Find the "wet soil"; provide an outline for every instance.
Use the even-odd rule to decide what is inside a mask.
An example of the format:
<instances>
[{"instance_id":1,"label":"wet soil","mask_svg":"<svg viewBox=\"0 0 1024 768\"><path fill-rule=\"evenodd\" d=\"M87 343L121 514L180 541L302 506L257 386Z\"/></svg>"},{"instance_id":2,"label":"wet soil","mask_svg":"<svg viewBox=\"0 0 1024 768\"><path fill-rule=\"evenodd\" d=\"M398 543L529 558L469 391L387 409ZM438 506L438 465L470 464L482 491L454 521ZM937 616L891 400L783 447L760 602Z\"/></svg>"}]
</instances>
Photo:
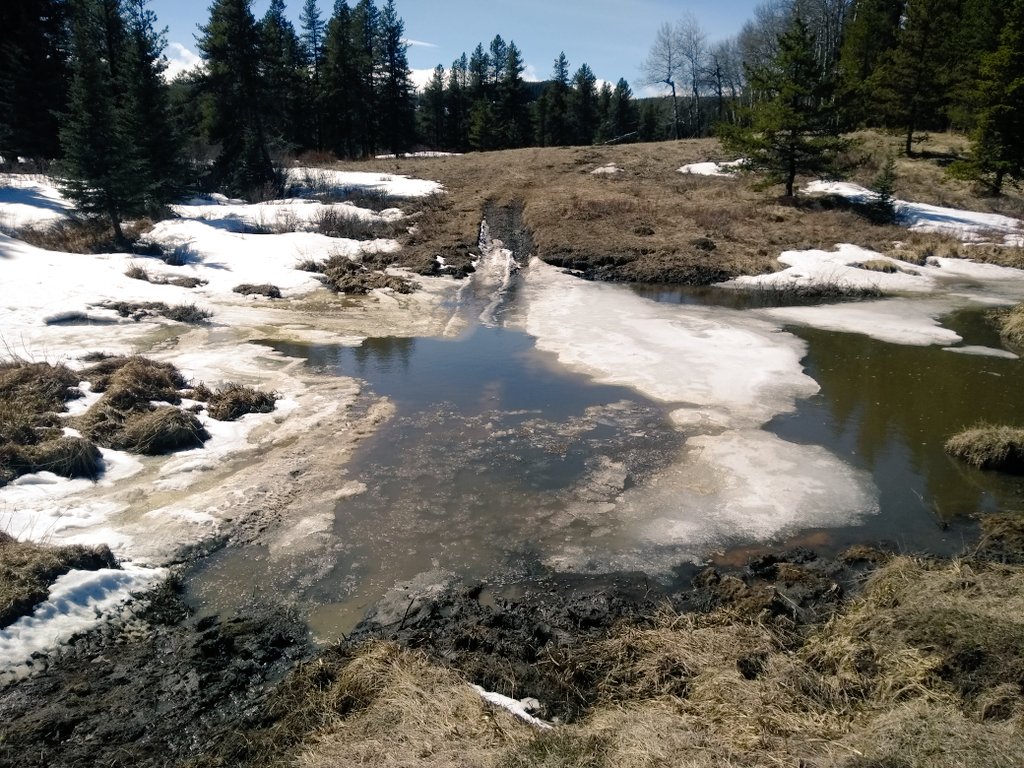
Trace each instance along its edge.
<instances>
[{"instance_id":1,"label":"wet soil","mask_svg":"<svg viewBox=\"0 0 1024 768\"><path fill-rule=\"evenodd\" d=\"M178 766L261 765L315 728L315 717L297 731L283 724L295 711L293 677L337 674L362 644L383 639L420 650L486 688L519 698L532 695L544 704L543 717L566 721L577 719L593 702L600 671L568 663L574 649L608 635L619 625L649 626L659 611L702 611L728 604L743 613L796 628L831 615L860 575L872 565L874 554L822 561L808 550L797 550L774 556L763 556L734 571L706 569L695 572L690 589L669 591L636 574L623 574L596 582L555 574L493 592L484 585L426 579L431 587L397 589L376 606L346 641L316 652L295 612L279 605L253 604L228 621L192 616L173 580L117 621L74 639L58 656L38 660L39 672L0 690L0 766L55 768L78 766Z\"/></svg>"}]
</instances>

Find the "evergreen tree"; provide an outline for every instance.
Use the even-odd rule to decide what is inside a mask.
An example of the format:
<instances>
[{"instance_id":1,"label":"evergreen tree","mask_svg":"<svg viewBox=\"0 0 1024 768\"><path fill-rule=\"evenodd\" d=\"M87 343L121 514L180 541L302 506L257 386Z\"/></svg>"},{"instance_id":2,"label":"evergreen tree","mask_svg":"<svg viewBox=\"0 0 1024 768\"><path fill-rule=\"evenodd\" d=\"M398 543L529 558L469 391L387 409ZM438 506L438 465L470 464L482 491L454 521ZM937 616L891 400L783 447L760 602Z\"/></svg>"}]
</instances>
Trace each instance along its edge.
<instances>
[{"instance_id":1,"label":"evergreen tree","mask_svg":"<svg viewBox=\"0 0 1024 768\"><path fill-rule=\"evenodd\" d=\"M1019 184L1024 178L1024 0L1010 0L996 50L982 57L976 91L976 102L978 109L978 124L972 136L971 156L968 162L959 166L959 173L983 182L992 194L999 195L1007 178Z\"/></svg>"},{"instance_id":2,"label":"evergreen tree","mask_svg":"<svg viewBox=\"0 0 1024 768\"><path fill-rule=\"evenodd\" d=\"M414 139L415 133L414 119L415 107L407 57L407 45L404 41L404 24L397 14L393 0L386 0L379 20L379 92L377 103L380 137L384 145L393 153L397 155L407 151Z\"/></svg>"},{"instance_id":3,"label":"evergreen tree","mask_svg":"<svg viewBox=\"0 0 1024 768\"><path fill-rule=\"evenodd\" d=\"M108 16L104 0L76 0L73 6L71 78L67 113L62 121L60 136L64 157L60 167L62 191L86 214L107 216L119 244L125 242L121 224L123 217L132 210L141 207L142 192L136 185L137 157L126 133L116 97L120 85L116 78L116 67L109 57L107 45L123 36L119 16L115 28L107 29L114 20Z\"/></svg>"},{"instance_id":4,"label":"evergreen tree","mask_svg":"<svg viewBox=\"0 0 1024 768\"><path fill-rule=\"evenodd\" d=\"M486 82L490 87L492 97L493 96L506 71L509 50L507 45L500 35L496 35L494 39L490 42L488 61L489 61L488 71Z\"/></svg>"},{"instance_id":5,"label":"evergreen tree","mask_svg":"<svg viewBox=\"0 0 1024 768\"><path fill-rule=\"evenodd\" d=\"M563 51L555 61L551 79L542 96L539 111L543 113L543 120L537 121L544 124L538 139L541 146L565 146L572 143L572 128L569 116L569 63Z\"/></svg>"},{"instance_id":6,"label":"evergreen tree","mask_svg":"<svg viewBox=\"0 0 1024 768\"><path fill-rule=\"evenodd\" d=\"M430 80L424 90L421 101L420 118L420 134L424 142L429 146L435 148L440 148L445 146L448 131L447 118L446 81L444 66L438 65L434 70Z\"/></svg>"},{"instance_id":7,"label":"evergreen tree","mask_svg":"<svg viewBox=\"0 0 1024 768\"><path fill-rule=\"evenodd\" d=\"M604 143L613 138L612 117L612 102L613 92L610 83L603 81L598 91L597 98L597 107L598 123L595 138L598 143Z\"/></svg>"},{"instance_id":8,"label":"evergreen tree","mask_svg":"<svg viewBox=\"0 0 1024 768\"><path fill-rule=\"evenodd\" d=\"M497 112L499 124L504 132L502 146L506 148L516 148L525 146L531 141L533 132L528 104L529 98L522 75L525 68L520 51L513 41L506 47L504 71L500 75L497 87Z\"/></svg>"},{"instance_id":9,"label":"evergreen tree","mask_svg":"<svg viewBox=\"0 0 1024 768\"><path fill-rule=\"evenodd\" d=\"M10 0L0 4L0 154L9 159L22 156L43 160L57 157L60 151L57 116L65 110L69 78L69 0Z\"/></svg>"},{"instance_id":10,"label":"evergreen tree","mask_svg":"<svg viewBox=\"0 0 1024 768\"><path fill-rule=\"evenodd\" d=\"M625 79L620 78L617 83L612 93L610 113L611 121L611 132L610 139L621 139L635 133L638 129L639 117L637 109L630 86Z\"/></svg>"},{"instance_id":11,"label":"evergreen tree","mask_svg":"<svg viewBox=\"0 0 1024 768\"><path fill-rule=\"evenodd\" d=\"M325 33L325 23L322 19L316 0L305 0L300 17L300 23L302 31L301 42L306 62L308 62L311 81L307 94L309 101L314 144L318 150L323 148L322 132L323 122L320 98L322 93L321 74Z\"/></svg>"},{"instance_id":12,"label":"evergreen tree","mask_svg":"<svg viewBox=\"0 0 1024 768\"><path fill-rule=\"evenodd\" d=\"M361 84L356 65L358 61L354 47L353 14L346 0L340 0L335 5L334 12L326 27L321 82L321 98L324 121L323 144L340 156L353 157L358 154L356 138L357 113L360 108L357 103Z\"/></svg>"},{"instance_id":13,"label":"evergreen tree","mask_svg":"<svg viewBox=\"0 0 1024 768\"><path fill-rule=\"evenodd\" d=\"M470 56L468 63L469 87L469 98L474 105L487 97L487 90L491 68L490 58L483 48L482 44L478 44Z\"/></svg>"},{"instance_id":14,"label":"evergreen tree","mask_svg":"<svg viewBox=\"0 0 1024 768\"><path fill-rule=\"evenodd\" d=\"M464 52L461 57L452 63L449 73L445 96L447 120L445 144L450 148L462 150L468 147L469 116L471 107L469 96L469 71L468 60Z\"/></svg>"},{"instance_id":15,"label":"evergreen tree","mask_svg":"<svg viewBox=\"0 0 1024 768\"><path fill-rule=\"evenodd\" d=\"M643 142L660 141L670 137L671 133L664 131L665 120L661 105L654 100L648 99L642 102L639 112L638 139Z\"/></svg>"},{"instance_id":16,"label":"evergreen tree","mask_svg":"<svg viewBox=\"0 0 1024 768\"><path fill-rule=\"evenodd\" d=\"M202 36L197 43L206 64L206 90L208 95L204 125L207 135L212 142L219 144L220 150L213 167L213 179L229 194L250 196L264 194L270 188L279 184L269 153L263 121L266 107L258 70L259 34L248 0L214 0L208 24L200 28Z\"/></svg>"},{"instance_id":17,"label":"evergreen tree","mask_svg":"<svg viewBox=\"0 0 1024 768\"><path fill-rule=\"evenodd\" d=\"M379 56L378 45L380 38L380 14L372 0L359 0L353 10L352 16L350 54L353 71L352 94L353 138L357 156L372 156L376 152L378 141L377 97L378 93L377 82Z\"/></svg>"},{"instance_id":18,"label":"evergreen tree","mask_svg":"<svg viewBox=\"0 0 1024 768\"><path fill-rule=\"evenodd\" d=\"M856 0L850 13L840 54L840 99L846 115L847 124L853 126L864 122L869 118L872 93L867 83L883 56L896 47L906 0Z\"/></svg>"},{"instance_id":19,"label":"evergreen tree","mask_svg":"<svg viewBox=\"0 0 1024 768\"><path fill-rule=\"evenodd\" d=\"M472 148L479 151L487 151L499 148L499 143L501 139L497 118L493 104L486 98L474 103L471 110L469 128L469 143Z\"/></svg>"},{"instance_id":20,"label":"evergreen tree","mask_svg":"<svg viewBox=\"0 0 1024 768\"><path fill-rule=\"evenodd\" d=\"M272 0L268 10L260 23L261 44L260 49L261 74L267 105L266 129L269 137L281 145L291 148L307 146L314 140L305 128L306 118L306 106L312 94L305 77L306 61L302 45L292 23L286 18L284 0Z\"/></svg>"},{"instance_id":21,"label":"evergreen tree","mask_svg":"<svg viewBox=\"0 0 1024 768\"><path fill-rule=\"evenodd\" d=\"M721 137L724 146L748 159L750 169L767 171L770 180L785 184L786 196L793 196L796 174L826 172L832 170L836 156L847 144L839 137L834 113L832 80L822 74L815 52L815 42L805 21L795 16L789 29L778 38L778 52L768 64L751 72L749 76L751 88L763 98L750 109L748 128L730 127L722 130Z\"/></svg>"},{"instance_id":22,"label":"evergreen tree","mask_svg":"<svg viewBox=\"0 0 1024 768\"><path fill-rule=\"evenodd\" d=\"M597 128L598 120L596 78L590 67L584 62L573 76L569 102L569 110L573 140L576 144L585 145L593 144Z\"/></svg>"},{"instance_id":23,"label":"evergreen tree","mask_svg":"<svg viewBox=\"0 0 1024 768\"><path fill-rule=\"evenodd\" d=\"M898 34L896 47L885 53L867 81L867 89L872 95L874 105L889 126L902 128L905 136L905 153L912 155L914 132L922 126L941 127L945 124L943 110L948 100L954 59L954 37L948 33L957 25L957 0L907 0L904 19Z\"/></svg>"},{"instance_id":24,"label":"evergreen tree","mask_svg":"<svg viewBox=\"0 0 1024 768\"><path fill-rule=\"evenodd\" d=\"M139 164L135 171L137 186L142 194L142 206L149 211L154 211L179 195L183 188L185 171L182 161L182 139L171 110L169 89L164 76L166 64L162 54L166 45L164 31L157 31L157 16L147 7L149 0L124 0L124 44L122 52L122 103L119 108L126 138L132 145Z\"/></svg>"}]
</instances>

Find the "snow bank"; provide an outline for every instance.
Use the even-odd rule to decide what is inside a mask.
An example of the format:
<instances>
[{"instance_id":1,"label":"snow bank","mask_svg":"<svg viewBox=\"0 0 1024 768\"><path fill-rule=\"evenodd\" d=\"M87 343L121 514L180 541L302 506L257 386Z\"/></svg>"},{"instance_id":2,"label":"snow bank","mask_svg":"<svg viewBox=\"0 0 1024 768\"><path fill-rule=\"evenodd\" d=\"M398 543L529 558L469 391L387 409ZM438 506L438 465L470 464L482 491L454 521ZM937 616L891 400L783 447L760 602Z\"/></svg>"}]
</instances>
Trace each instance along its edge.
<instances>
[{"instance_id":1,"label":"snow bank","mask_svg":"<svg viewBox=\"0 0 1024 768\"><path fill-rule=\"evenodd\" d=\"M148 569L127 564L123 570L105 569L94 571L74 570L61 577L51 586L48 599L37 607L32 615L24 617L0 632L0 684L29 673L34 655L48 653L73 636L97 626L131 598L132 593L150 588L167 575L166 569Z\"/></svg>"},{"instance_id":2,"label":"snow bank","mask_svg":"<svg viewBox=\"0 0 1024 768\"><path fill-rule=\"evenodd\" d=\"M288 170L287 179L288 184L300 188L340 191L362 189L382 192L390 196L400 198L409 198L422 197L443 191L443 187L438 182L411 178L406 176L383 173L352 171L343 171L315 168L296 167Z\"/></svg>"},{"instance_id":3,"label":"snow bank","mask_svg":"<svg viewBox=\"0 0 1024 768\"><path fill-rule=\"evenodd\" d=\"M300 198L286 199L254 204L248 204L231 201L222 202L212 199L195 198L187 203L170 206L179 217L219 223L222 227L235 232L251 231L255 229L301 231L315 230L322 217L332 214L368 222L392 222L405 217L399 209L391 208L378 212L358 207L348 202L332 204L325 204L315 200Z\"/></svg>"},{"instance_id":4,"label":"snow bank","mask_svg":"<svg viewBox=\"0 0 1024 768\"><path fill-rule=\"evenodd\" d=\"M719 308L659 304L640 297L617 286L580 280L534 259L526 276L526 331L537 338L537 348L555 353L562 364L591 375L599 382L631 386L651 398L680 405L679 423L707 422L725 426L759 426L776 415L793 410L796 400L814 394L819 386L803 372L800 363L806 347L798 338L780 331L778 325L747 313Z\"/></svg>"},{"instance_id":5,"label":"snow bank","mask_svg":"<svg viewBox=\"0 0 1024 768\"><path fill-rule=\"evenodd\" d=\"M43 176L18 174L0 174L0 228L13 229L44 226L67 219L73 211L73 204L63 196L50 180Z\"/></svg>"},{"instance_id":6,"label":"snow bank","mask_svg":"<svg viewBox=\"0 0 1024 768\"><path fill-rule=\"evenodd\" d=\"M1024 247L1024 224L1021 220L996 214L976 212L898 200L895 204L898 220L912 230L947 234L966 242L985 242L1000 241L1009 246ZM838 195L857 202L866 202L877 198L877 194L867 188L848 182L815 181L805 187L805 192Z\"/></svg>"},{"instance_id":7,"label":"snow bank","mask_svg":"<svg viewBox=\"0 0 1024 768\"><path fill-rule=\"evenodd\" d=\"M623 170L613 163L598 167L589 173L592 175L616 175L622 173Z\"/></svg>"},{"instance_id":8,"label":"snow bank","mask_svg":"<svg viewBox=\"0 0 1024 768\"><path fill-rule=\"evenodd\" d=\"M495 692L488 691L478 685L471 684L471 688L484 700L496 706L503 708L522 720L533 726L543 730L551 729L552 725L533 716L527 711L526 703L531 702L531 699L517 700Z\"/></svg>"},{"instance_id":9,"label":"snow bank","mask_svg":"<svg viewBox=\"0 0 1024 768\"><path fill-rule=\"evenodd\" d=\"M695 175L725 177L731 177L735 176L737 172L746 162L743 158L738 160L727 162L706 162L683 165L677 171L684 174Z\"/></svg>"}]
</instances>

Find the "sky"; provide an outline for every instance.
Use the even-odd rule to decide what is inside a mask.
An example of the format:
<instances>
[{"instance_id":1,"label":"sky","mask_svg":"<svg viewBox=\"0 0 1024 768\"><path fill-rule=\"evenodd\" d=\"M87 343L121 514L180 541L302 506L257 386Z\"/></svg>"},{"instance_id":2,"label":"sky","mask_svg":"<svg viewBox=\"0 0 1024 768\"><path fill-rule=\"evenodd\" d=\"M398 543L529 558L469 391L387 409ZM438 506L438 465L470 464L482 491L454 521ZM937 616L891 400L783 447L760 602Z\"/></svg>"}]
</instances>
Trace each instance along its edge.
<instances>
[{"instance_id":1,"label":"sky","mask_svg":"<svg viewBox=\"0 0 1024 768\"><path fill-rule=\"evenodd\" d=\"M696 16L712 42L736 34L760 0L551 0L396 0L396 7L405 24L410 68L414 70L414 79L422 83L437 64L447 67L463 52L469 53L479 42L486 46L499 33L506 42L514 41L524 55L527 79L542 80L549 76L559 52L565 51L572 72L585 61L600 79L614 82L623 76L639 94L643 89L640 67L661 23L674 22L688 12ZM157 15L160 23L168 28L168 55L172 72L198 60L195 39L198 25L207 22L210 2L206 0L151 0L150 7ZM298 28L302 0L286 0L288 13ZM253 14L259 19L266 11L270 0L253 0ZM334 0L318 0L324 20L330 15Z\"/></svg>"}]
</instances>

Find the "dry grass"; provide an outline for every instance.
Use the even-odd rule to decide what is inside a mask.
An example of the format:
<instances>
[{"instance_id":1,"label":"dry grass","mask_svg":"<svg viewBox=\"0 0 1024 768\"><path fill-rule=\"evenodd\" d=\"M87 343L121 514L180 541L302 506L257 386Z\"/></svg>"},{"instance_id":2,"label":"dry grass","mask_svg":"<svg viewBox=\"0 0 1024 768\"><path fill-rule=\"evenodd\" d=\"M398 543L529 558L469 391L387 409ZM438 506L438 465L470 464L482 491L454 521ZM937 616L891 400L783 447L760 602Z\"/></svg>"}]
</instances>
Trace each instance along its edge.
<instances>
[{"instance_id":1,"label":"dry grass","mask_svg":"<svg viewBox=\"0 0 1024 768\"><path fill-rule=\"evenodd\" d=\"M274 410L275 403L278 398L276 393L262 391L239 384L229 384L209 394L207 398L208 404L208 413L212 418L223 421L234 421L244 415L252 413L268 413Z\"/></svg>"},{"instance_id":2,"label":"dry grass","mask_svg":"<svg viewBox=\"0 0 1024 768\"><path fill-rule=\"evenodd\" d=\"M0 629L8 626L22 616L29 614L38 603L46 599L49 587L57 578L73 569L84 569L91 570L107 567L116 567L116 562L107 546L87 547L78 545L55 547L19 541L0 531Z\"/></svg>"},{"instance_id":3,"label":"dry grass","mask_svg":"<svg viewBox=\"0 0 1024 768\"><path fill-rule=\"evenodd\" d=\"M14 359L0 362L0 487L22 475L39 471L49 471L62 476L95 478L100 470L100 456L94 445L83 440L63 437L61 414L65 409L67 401L82 396L77 387L80 377L65 366Z\"/></svg>"},{"instance_id":4,"label":"dry grass","mask_svg":"<svg viewBox=\"0 0 1024 768\"><path fill-rule=\"evenodd\" d=\"M646 627L624 626L607 637L554 652L548 663L577 684L589 686L593 707L580 720L540 732L484 705L457 675L415 653L387 644L370 644L349 657L330 652L286 681L272 728L244 737L245 751L226 752L225 765L289 764L312 768L336 765L650 768L676 766L695 768L805 766L836 768L1020 766L1024 758L1024 568L975 558L950 562L897 557L882 565L868 580L861 595L824 624L798 628L765 610L765 601L735 602L733 608L697 615L661 614ZM1024 528L1019 521L986 526L996 538Z\"/></svg>"},{"instance_id":5,"label":"dry grass","mask_svg":"<svg viewBox=\"0 0 1024 768\"><path fill-rule=\"evenodd\" d=\"M21 229L14 233L17 238L36 247L48 250L72 253L89 254L121 252L124 246L117 244L112 228L103 219L69 219L56 222L50 226L37 228L31 227ZM148 219L125 223L122 227L123 233L128 243L133 243L139 239L142 233L152 228L153 224Z\"/></svg>"},{"instance_id":6,"label":"dry grass","mask_svg":"<svg viewBox=\"0 0 1024 768\"><path fill-rule=\"evenodd\" d=\"M1024 429L1004 426L982 424L966 430L950 438L945 445L945 451L977 468L1011 472L1024 472Z\"/></svg>"},{"instance_id":7,"label":"dry grass","mask_svg":"<svg viewBox=\"0 0 1024 768\"><path fill-rule=\"evenodd\" d=\"M250 284L246 283L233 287L233 292L243 295L258 295L273 299L278 299L282 297L281 291L277 286L270 284Z\"/></svg>"},{"instance_id":8,"label":"dry grass","mask_svg":"<svg viewBox=\"0 0 1024 768\"><path fill-rule=\"evenodd\" d=\"M187 385L183 377L171 364L157 362L141 357L116 357L102 360L83 371L82 376L92 383L93 390L104 394L85 414L75 419L75 424L90 439L103 446L148 455L199 447L210 437L195 415L172 406L181 402L181 393ZM172 404L154 407L154 401Z\"/></svg>"},{"instance_id":9,"label":"dry grass","mask_svg":"<svg viewBox=\"0 0 1024 768\"><path fill-rule=\"evenodd\" d=\"M998 312L996 318L1001 336L1006 343L1018 349L1024 349L1024 303L1009 310Z\"/></svg>"},{"instance_id":10,"label":"dry grass","mask_svg":"<svg viewBox=\"0 0 1024 768\"><path fill-rule=\"evenodd\" d=\"M415 284L403 277L389 274L384 271L370 269L362 263L351 260L347 256L335 254L324 261L305 260L296 265L296 269L317 273L322 283L334 292L352 295L364 295L375 289L389 289L402 294L407 294L415 290Z\"/></svg>"},{"instance_id":11,"label":"dry grass","mask_svg":"<svg viewBox=\"0 0 1024 768\"><path fill-rule=\"evenodd\" d=\"M157 277L153 277L143 266L136 262L132 262L124 273L127 277L159 285L170 285L189 289L206 285L207 281L200 278L185 276L178 276L169 278Z\"/></svg>"},{"instance_id":12,"label":"dry grass","mask_svg":"<svg viewBox=\"0 0 1024 768\"><path fill-rule=\"evenodd\" d=\"M413 233L403 236L405 247L397 256L401 265L427 274L440 254L452 264L476 251L479 223L486 210L507 207L521 209L521 223L532 235L531 252L551 263L607 279L703 283L777 269L776 254L792 248L830 248L842 241L886 252L908 234L897 226L872 224L847 206L781 205L751 177L719 178L681 175L676 170L685 163L726 158L715 140L684 141L607 147L539 148L441 158L418 158L360 163L357 167L438 179L448 192L430 204L407 203L417 217ZM950 202L916 194L932 183L942 184L943 170L928 158L906 162L928 166L925 180L897 189L901 195L930 202ZM886 138L872 133L874 144L861 151L866 182L874 178L886 147ZM611 162L624 170L614 177L591 175L590 170ZM960 203L986 211L990 206L967 189Z\"/></svg>"},{"instance_id":13,"label":"dry grass","mask_svg":"<svg viewBox=\"0 0 1024 768\"><path fill-rule=\"evenodd\" d=\"M162 302L105 302L97 306L113 310L123 317L138 321L150 317L162 316L173 321L188 324L206 324L213 313L199 307L194 304L168 305Z\"/></svg>"}]
</instances>

